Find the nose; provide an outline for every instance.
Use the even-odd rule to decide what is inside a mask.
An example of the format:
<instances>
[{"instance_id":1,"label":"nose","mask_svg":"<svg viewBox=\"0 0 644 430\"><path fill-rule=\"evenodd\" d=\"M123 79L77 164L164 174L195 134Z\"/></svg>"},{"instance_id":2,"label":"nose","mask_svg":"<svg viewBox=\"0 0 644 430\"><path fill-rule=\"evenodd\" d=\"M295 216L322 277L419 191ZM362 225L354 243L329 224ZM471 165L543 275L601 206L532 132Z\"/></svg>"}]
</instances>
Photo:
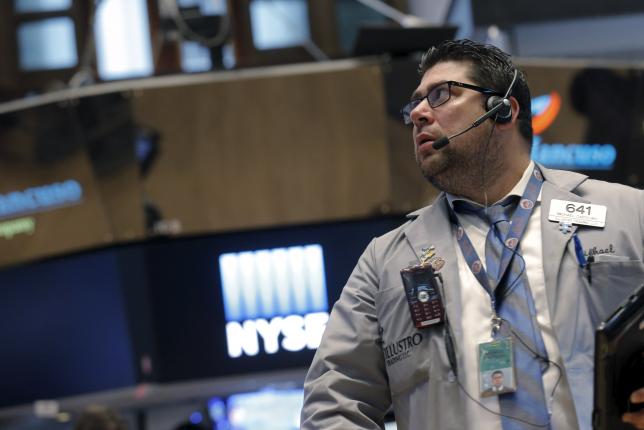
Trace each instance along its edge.
<instances>
[{"instance_id":1,"label":"nose","mask_svg":"<svg viewBox=\"0 0 644 430\"><path fill-rule=\"evenodd\" d=\"M424 99L410 112L410 118L413 124L417 127L430 123L434 121L433 110L430 106L426 98L422 98Z\"/></svg>"}]
</instances>

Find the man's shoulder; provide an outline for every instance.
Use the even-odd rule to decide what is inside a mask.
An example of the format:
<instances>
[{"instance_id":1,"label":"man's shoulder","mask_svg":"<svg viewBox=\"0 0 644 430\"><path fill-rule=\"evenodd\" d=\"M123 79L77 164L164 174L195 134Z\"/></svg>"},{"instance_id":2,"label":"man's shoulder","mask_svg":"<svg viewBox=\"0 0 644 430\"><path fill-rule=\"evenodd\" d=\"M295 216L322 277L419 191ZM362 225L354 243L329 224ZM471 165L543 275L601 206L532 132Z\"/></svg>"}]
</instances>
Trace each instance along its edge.
<instances>
[{"instance_id":1,"label":"man's shoulder","mask_svg":"<svg viewBox=\"0 0 644 430\"><path fill-rule=\"evenodd\" d=\"M635 206L636 207L641 206L644 199L644 191L638 189L627 185L599 180L593 179L587 179L573 192L584 198L592 203L605 205L613 207L620 207L624 209Z\"/></svg>"},{"instance_id":2,"label":"man's shoulder","mask_svg":"<svg viewBox=\"0 0 644 430\"><path fill-rule=\"evenodd\" d=\"M552 183L557 187L573 193L591 201L595 199L618 201L627 200L636 201L644 195L643 191L628 185L600 180L594 179L580 173L571 171L552 169L548 169L540 166L547 181Z\"/></svg>"},{"instance_id":3,"label":"man's shoulder","mask_svg":"<svg viewBox=\"0 0 644 430\"><path fill-rule=\"evenodd\" d=\"M587 193L591 193L595 192L600 193L625 193L629 195L633 195L642 194L643 191L634 187L619 183L589 178L578 187Z\"/></svg>"},{"instance_id":4,"label":"man's shoulder","mask_svg":"<svg viewBox=\"0 0 644 430\"><path fill-rule=\"evenodd\" d=\"M415 220L415 218L410 218L408 214L405 221L399 226L379 236L375 237L374 241L375 241L377 246L381 247L396 243L404 239L405 232L408 228Z\"/></svg>"},{"instance_id":5,"label":"man's shoulder","mask_svg":"<svg viewBox=\"0 0 644 430\"><path fill-rule=\"evenodd\" d=\"M441 201L445 199L445 193L440 193L432 202L427 205L405 215L406 221L403 225L388 233L393 233L398 232L403 233L412 226L417 223L422 223L426 217L436 217L441 212L437 207Z\"/></svg>"},{"instance_id":6,"label":"man's shoulder","mask_svg":"<svg viewBox=\"0 0 644 430\"><path fill-rule=\"evenodd\" d=\"M408 223L414 222L419 219L421 219L431 213L435 212L439 205L446 199L446 195L443 191L434 198L434 200L425 206L407 214L406 217L408 219Z\"/></svg>"},{"instance_id":7,"label":"man's shoulder","mask_svg":"<svg viewBox=\"0 0 644 430\"><path fill-rule=\"evenodd\" d=\"M423 218L429 215L436 204L435 201L428 205L409 213L405 215L406 220L398 227L374 238L375 245L381 253L382 252L397 246L402 242L404 242L406 236L410 231L417 227L416 224L423 222Z\"/></svg>"}]
</instances>

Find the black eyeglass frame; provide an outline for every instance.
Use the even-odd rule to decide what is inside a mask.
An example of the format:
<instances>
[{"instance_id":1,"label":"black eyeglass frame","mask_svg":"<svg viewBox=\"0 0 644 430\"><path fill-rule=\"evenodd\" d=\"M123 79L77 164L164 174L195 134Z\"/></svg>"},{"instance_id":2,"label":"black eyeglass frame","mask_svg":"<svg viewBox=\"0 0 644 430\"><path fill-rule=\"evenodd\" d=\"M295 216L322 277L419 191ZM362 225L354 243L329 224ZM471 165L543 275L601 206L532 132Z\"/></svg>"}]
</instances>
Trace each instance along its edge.
<instances>
[{"instance_id":1,"label":"black eyeglass frame","mask_svg":"<svg viewBox=\"0 0 644 430\"><path fill-rule=\"evenodd\" d=\"M403 106L400 110L404 123L407 125L412 123L411 118L411 113L425 98L427 101L431 108L436 108L444 104L451 99L451 87L455 86L476 91L491 96L495 95L498 96L502 96L501 92L471 84L450 80L436 84L429 90L425 96L418 98L412 100ZM429 98L430 94L437 88L446 84L448 88L448 97L443 101L433 106Z\"/></svg>"}]
</instances>

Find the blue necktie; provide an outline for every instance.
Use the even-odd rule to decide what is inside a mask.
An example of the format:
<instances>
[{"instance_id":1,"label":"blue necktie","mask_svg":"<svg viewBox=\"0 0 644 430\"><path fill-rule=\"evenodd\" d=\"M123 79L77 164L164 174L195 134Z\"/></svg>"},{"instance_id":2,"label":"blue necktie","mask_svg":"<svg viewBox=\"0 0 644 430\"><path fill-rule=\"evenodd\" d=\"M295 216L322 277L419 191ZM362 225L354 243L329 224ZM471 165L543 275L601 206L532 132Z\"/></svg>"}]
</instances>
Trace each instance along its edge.
<instances>
[{"instance_id":1,"label":"blue necktie","mask_svg":"<svg viewBox=\"0 0 644 430\"><path fill-rule=\"evenodd\" d=\"M509 197L499 204L478 210L477 214L490 224L485 246L486 270L490 283L497 296L497 315L504 319L499 336L510 336L513 340L517 392L499 395L501 414L517 418L549 429L549 417L544 392L542 376L544 368L542 359L534 357L536 352L542 357L548 357L536 319L536 310L528 282L524 260L517 251L504 271L500 266L501 257L506 246L505 242L510 226L510 212L516 207L517 197ZM518 420L502 417L503 430L513 430L535 428Z\"/></svg>"}]
</instances>

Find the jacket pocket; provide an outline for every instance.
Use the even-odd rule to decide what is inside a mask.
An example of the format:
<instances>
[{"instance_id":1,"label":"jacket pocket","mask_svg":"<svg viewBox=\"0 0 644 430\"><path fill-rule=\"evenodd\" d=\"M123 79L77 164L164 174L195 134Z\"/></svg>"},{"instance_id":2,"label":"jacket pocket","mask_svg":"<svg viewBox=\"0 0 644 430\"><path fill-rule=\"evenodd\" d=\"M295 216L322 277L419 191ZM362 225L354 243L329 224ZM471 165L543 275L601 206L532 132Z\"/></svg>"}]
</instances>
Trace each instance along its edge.
<instances>
[{"instance_id":1,"label":"jacket pocket","mask_svg":"<svg viewBox=\"0 0 644 430\"><path fill-rule=\"evenodd\" d=\"M426 351L427 338L421 333L415 333L404 338L400 341L385 345L385 361L390 385L390 389L392 396L396 396L411 389L419 384L426 382L430 377L430 363ZM403 341L406 345L401 347Z\"/></svg>"},{"instance_id":2,"label":"jacket pocket","mask_svg":"<svg viewBox=\"0 0 644 430\"><path fill-rule=\"evenodd\" d=\"M644 262L637 260L629 260L622 257L611 255L602 255L600 259L596 258L595 262L590 265L590 274L592 282L589 285L589 296L595 310L600 320L604 320L639 286L644 282Z\"/></svg>"},{"instance_id":3,"label":"jacket pocket","mask_svg":"<svg viewBox=\"0 0 644 430\"><path fill-rule=\"evenodd\" d=\"M442 333L442 325L418 330L414 325L402 285L396 287L389 288L376 294L376 306L382 341L382 348L392 396L396 396L411 389L419 384L426 382L430 377L433 361L433 356L438 351L433 351L439 333Z\"/></svg>"},{"instance_id":4,"label":"jacket pocket","mask_svg":"<svg viewBox=\"0 0 644 430\"><path fill-rule=\"evenodd\" d=\"M631 263L629 262L637 263L637 260L632 260L630 257L611 254L598 254L593 256L594 260L594 264L611 263Z\"/></svg>"}]
</instances>

